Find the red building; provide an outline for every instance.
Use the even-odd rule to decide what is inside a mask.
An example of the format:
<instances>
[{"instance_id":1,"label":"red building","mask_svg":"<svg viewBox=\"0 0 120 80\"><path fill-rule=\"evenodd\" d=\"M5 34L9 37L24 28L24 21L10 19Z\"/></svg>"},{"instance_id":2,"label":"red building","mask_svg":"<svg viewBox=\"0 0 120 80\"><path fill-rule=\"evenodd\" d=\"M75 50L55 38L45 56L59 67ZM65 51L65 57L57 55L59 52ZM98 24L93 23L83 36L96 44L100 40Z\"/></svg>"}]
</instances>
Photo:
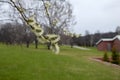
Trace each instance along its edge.
<instances>
[{"instance_id":1,"label":"red building","mask_svg":"<svg viewBox=\"0 0 120 80\"><path fill-rule=\"evenodd\" d=\"M97 47L98 50L103 51L112 51L110 50L114 47L118 50L116 51L120 51L120 35L119 35L115 36L115 37L111 39L112 38L108 39L101 39L96 43Z\"/></svg>"}]
</instances>

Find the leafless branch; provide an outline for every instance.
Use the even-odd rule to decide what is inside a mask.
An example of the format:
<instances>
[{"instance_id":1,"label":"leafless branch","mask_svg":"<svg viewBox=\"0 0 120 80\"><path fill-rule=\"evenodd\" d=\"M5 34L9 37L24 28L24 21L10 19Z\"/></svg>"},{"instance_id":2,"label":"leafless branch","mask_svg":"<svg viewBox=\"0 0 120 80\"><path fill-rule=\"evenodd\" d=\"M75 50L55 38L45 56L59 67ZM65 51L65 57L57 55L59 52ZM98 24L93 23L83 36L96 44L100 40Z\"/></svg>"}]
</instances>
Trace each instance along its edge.
<instances>
[{"instance_id":1,"label":"leafless branch","mask_svg":"<svg viewBox=\"0 0 120 80\"><path fill-rule=\"evenodd\" d=\"M45 11L48 18L49 22L50 25L49 25L51 28L51 33L53 33L53 28L52 30L53 27L51 19L46 5L45 4L44 0L42 0L44 8L45 8Z\"/></svg>"},{"instance_id":2,"label":"leafless branch","mask_svg":"<svg viewBox=\"0 0 120 80\"><path fill-rule=\"evenodd\" d=\"M24 14L25 13L21 13L20 8L23 9L22 7L19 8L15 3L13 0L9 0L13 3L14 6L17 10L17 12L18 10L23 19L27 22L27 20ZM19 3L19 5L20 5L20 4Z\"/></svg>"},{"instance_id":3,"label":"leafless branch","mask_svg":"<svg viewBox=\"0 0 120 80\"><path fill-rule=\"evenodd\" d=\"M1 3L7 3L14 7L14 6L11 2L7 1L2 1L0 0Z\"/></svg>"}]
</instances>

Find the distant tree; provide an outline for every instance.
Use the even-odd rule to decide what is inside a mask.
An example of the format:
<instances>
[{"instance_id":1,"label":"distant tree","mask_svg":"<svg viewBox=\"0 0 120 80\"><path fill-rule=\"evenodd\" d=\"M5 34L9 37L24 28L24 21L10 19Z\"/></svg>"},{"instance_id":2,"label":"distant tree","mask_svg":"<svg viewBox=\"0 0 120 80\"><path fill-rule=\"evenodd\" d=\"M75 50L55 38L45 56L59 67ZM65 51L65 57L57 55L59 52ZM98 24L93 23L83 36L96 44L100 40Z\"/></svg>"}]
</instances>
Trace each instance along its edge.
<instances>
[{"instance_id":1,"label":"distant tree","mask_svg":"<svg viewBox=\"0 0 120 80\"><path fill-rule=\"evenodd\" d=\"M90 35L90 45L91 47L94 46L94 35Z\"/></svg>"},{"instance_id":2,"label":"distant tree","mask_svg":"<svg viewBox=\"0 0 120 80\"><path fill-rule=\"evenodd\" d=\"M116 31L117 34L120 35L120 26L117 26Z\"/></svg>"},{"instance_id":3,"label":"distant tree","mask_svg":"<svg viewBox=\"0 0 120 80\"><path fill-rule=\"evenodd\" d=\"M85 36L82 36L78 38L78 42L77 42L79 46L86 46Z\"/></svg>"},{"instance_id":4,"label":"distant tree","mask_svg":"<svg viewBox=\"0 0 120 80\"><path fill-rule=\"evenodd\" d=\"M0 29L0 42L3 42L7 44L17 44L21 45L23 43L27 43L28 39L30 43L33 42L34 38L34 36L30 31L29 36L27 36L28 34L25 30L25 25L23 28L23 25L18 23L14 24L8 23L4 24L3 24Z\"/></svg>"},{"instance_id":5,"label":"distant tree","mask_svg":"<svg viewBox=\"0 0 120 80\"><path fill-rule=\"evenodd\" d=\"M38 41L36 35L35 37L35 47L37 50L38 46Z\"/></svg>"},{"instance_id":6,"label":"distant tree","mask_svg":"<svg viewBox=\"0 0 120 80\"><path fill-rule=\"evenodd\" d=\"M95 34L94 32L93 44L96 45L96 44L102 37L102 33L100 33L99 29Z\"/></svg>"},{"instance_id":7,"label":"distant tree","mask_svg":"<svg viewBox=\"0 0 120 80\"><path fill-rule=\"evenodd\" d=\"M90 33L87 29L85 32L85 36L90 35Z\"/></svg>"},{"instance_id":8,"label":"distant tree","mask_svg":"<svg viewBox=\"0 0 120 80\"><path fill-rule=\"evenodd\" d=\"M90 39L91 41L90 37L91 39L90 33L87 29L85 32L85 39L86 47L89 46L90 46L90 41L91 43Z\"/></svg>"}]
</instances>

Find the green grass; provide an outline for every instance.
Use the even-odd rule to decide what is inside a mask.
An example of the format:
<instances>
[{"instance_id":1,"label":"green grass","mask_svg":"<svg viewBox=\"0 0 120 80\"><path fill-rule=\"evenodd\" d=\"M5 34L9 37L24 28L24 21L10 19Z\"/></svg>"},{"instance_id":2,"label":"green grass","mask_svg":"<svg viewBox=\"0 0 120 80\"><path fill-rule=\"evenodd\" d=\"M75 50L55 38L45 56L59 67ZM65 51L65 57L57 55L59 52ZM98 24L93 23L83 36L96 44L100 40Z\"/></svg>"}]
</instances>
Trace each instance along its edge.
<instances>
[{"instance_id":1,"label":"green grass","mask_svg":"<svg viewBox=\"0 0 120 80\"><path fill-rule=\"evenodd\" d=\"M33 45L29 48L24 47L26 46L19 47L21 46L8 46L0 44L0 80L120 80L120 68L118 68L111 66L106 65L95 61L90 59L90 58L97 57L102 57L103 53L98 51L94 48L90 48L93 50L87 51L81 50L73 48L71 48L68 46L61 46L61 51L59 55L55 55L55 54L48 50L47 50L45 46L39 46L39 49L35 49Z\"/></svg>"}]
</instances>

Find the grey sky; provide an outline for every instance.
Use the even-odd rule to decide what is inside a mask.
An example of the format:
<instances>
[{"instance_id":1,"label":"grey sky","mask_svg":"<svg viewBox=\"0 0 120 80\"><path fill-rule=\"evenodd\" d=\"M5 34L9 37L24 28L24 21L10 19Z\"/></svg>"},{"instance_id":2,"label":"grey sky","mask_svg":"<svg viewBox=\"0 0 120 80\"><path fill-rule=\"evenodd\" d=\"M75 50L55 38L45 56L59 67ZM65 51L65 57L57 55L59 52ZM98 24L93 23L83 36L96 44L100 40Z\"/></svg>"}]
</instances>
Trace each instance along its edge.
<instances>
[{"instance_id":1,"label":"grey sky","mask_svg":"<svg viewBox=\"0 0 120 80\"><path fill-rule=\"evenodd\" d=\"M73 6L74 12L74 14L76 17L77 24L74 27L74 32L78 33L83 34L85 33L85 29L86 30L90 31L90 33L95 33L98 29L100 32L104 32L115 31L116 27L119 26L120 26L120 0L69 0Z\"/></svg>"}]
</instances>

